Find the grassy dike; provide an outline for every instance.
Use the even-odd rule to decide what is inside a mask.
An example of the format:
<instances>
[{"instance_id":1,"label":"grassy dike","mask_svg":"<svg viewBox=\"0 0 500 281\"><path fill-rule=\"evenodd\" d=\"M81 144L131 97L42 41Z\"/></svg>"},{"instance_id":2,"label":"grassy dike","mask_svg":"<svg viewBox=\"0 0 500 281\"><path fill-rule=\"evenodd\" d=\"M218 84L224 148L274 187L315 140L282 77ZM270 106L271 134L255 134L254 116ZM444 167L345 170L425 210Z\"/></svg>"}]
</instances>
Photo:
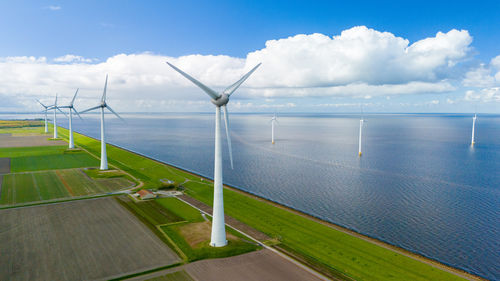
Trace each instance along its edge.
<instances>
[{"instance_id":1,"label":"grassy dike","mask_svg":"<svg viewBox=\"0 0 500 281\"><path fill-rule=\"evenodd\" d=\"M281 241L280 247L296 255L302 260L312 264L323 273L332 277L344 276L344 279L367 280L464 280L458 276L402 254L339 230L318 221L247 194L230 188L224 188L225 213ZM201 181L199 176L187 172L108 144L107 149L109 163L118 167L144 182L144 186L153 188L159 186L160 180L165 178L183 183L186 188L186 194L208 205L212 205L213 189L211 183L206 180ZM75 143L83 148L96 155L100 155L100 141L75 133ZM61 127L59 131L62 137L68 138L68 131ZM439 266L443 266L436 262L432 262Z\"/></svg>"}]
</instances>

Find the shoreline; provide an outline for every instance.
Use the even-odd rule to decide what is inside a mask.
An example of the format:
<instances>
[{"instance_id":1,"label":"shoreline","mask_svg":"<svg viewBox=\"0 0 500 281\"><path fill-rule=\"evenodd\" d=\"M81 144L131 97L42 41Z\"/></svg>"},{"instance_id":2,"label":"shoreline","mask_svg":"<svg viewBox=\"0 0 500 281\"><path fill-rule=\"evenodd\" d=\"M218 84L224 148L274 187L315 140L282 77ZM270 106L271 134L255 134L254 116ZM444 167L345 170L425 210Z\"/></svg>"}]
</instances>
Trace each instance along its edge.
<instances>
[{"instance_id":1,"label":"shoreline","mask_svg":"<svg viewBox=\"0 0 500 281\"><path fill-rule=\"evenodd\" d=\"M317 217L278 202L260 196L231 185L224 184L223 186L226 188L260 201L270 204L274 206L288 211L341 232L376 245L426 264L438 269L445 271L468 280L489 280L474 274L432 258L411 251L389 243L385 241L360 233L354 230L335 223L329 222ZM198 174L185 168L179 167L155 158L111 143L106 144L153 161L161 165L164 165L203 179L209 182L214 182L211 178ZM99 139L74 131L74 132L99 142Z\"/></svg>"}]
</instances>

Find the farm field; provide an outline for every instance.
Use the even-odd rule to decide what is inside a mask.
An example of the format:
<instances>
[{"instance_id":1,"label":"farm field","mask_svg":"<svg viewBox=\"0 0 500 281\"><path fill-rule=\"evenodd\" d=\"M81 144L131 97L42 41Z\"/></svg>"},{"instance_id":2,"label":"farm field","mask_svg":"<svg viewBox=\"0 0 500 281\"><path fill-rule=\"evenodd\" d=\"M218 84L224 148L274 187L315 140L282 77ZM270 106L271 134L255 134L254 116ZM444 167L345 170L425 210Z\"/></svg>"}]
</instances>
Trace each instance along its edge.
<instances>
[{"instance_id":1,"label":"farm field","mask_svg":"<svg viewBox=\"0 0 500 281\"><path fill-rule=\"evenodd\" d=\"M305 280L312 281L317 281L321 280L310 273L298 267L294 264L272 252L269 250L261 250L226 258L202 260L187 264L179 267L166 270L143 276L130 279L130 281L189 281L193 280L214 281L231 281L235 280L256 281L266 280L281 281L301 281Z\"/></svg>"},{"instance_id":2,"label":"farm field","mask_svg":"<svg viewBox=\"0 0 500 281\"><path fill-rule=\"evenodd\" d=\"M45 171L40 172L20 173L13 173L4 175L2 185L0 197L0 205L7 205L36 202L48 200L76 197L90 195L103 194L133 186L134 183L122 177L115 178L95 179L90 178L80 169L67 169L63 170Z\"/></svg>"},{"instance_id":3,"label":"farm field","mask_svg":"<svg viewBox=\"0 0 500 281\"><path fill-rule=\"evenodd\" d=\"M35 133L3 134L0 128L0 148L17 147L21 147L44 146L65 146L66 142L59 140L53 140L49 139L49 136L43 135L39 135ZM21 128L17 129L20 133Z\"/></svg>"},{"instance_id":4,"label":"farm field","mask_svg":"<svg viewBox=\"0 0 500 281\"><path fill-rule=\"evenodd\" d=\"M88 167L95 167L99 165L99 161L84 151L80 150L67 150L67 146L33 146L31 147L18 147L0 148L0 158L11 158L11 172L19 172L34 171L49 170Z\"/></svg>"},{"instance_id":5,"label":"farm field","mask_svg":"<svg viewBox=\"0 0 500 281\"><path fill-rule=\"evenodd\" d=\"M46 205L0 210L0 242L0 280L85 280L108 279L177 263L180 261L179 257L134 216L112 198L101 198Z\"/></svg>"}]
</instances>

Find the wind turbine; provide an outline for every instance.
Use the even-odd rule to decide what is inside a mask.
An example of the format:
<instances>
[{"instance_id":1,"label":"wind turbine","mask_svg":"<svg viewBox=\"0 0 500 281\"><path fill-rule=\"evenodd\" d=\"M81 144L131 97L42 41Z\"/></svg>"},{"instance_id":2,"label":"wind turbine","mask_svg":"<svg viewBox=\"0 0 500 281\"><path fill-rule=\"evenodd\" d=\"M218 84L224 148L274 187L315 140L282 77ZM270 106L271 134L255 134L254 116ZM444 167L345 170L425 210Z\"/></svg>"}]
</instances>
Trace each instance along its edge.
<instances>
[{"instance_id":1,"label":"wind turbine","mask_svg":"<svg viewBox=\"0 0 500 281\"><path fill-rule=\"evenodd\" d=\"M472 131L471 146L474 146L475 142L475 125L477 117L476 113L475 113L473 118Z\"/></svg>"},{"instance_id":2,"label":"wind turbine","mask_svg":"<svg viewBox=\"0 0 500 281\"><path fill-rule=\"evenodd\" d=\"M272 134L272 144L276 143L275 142L274 133L275 123L277 123L277 118L276 113L275 113L271 120Z\"/></svg>"},{"instance_id":3,"label":"wind turbine","mask_svg":"<svg viewBox=\"0 0 500 281\"><path fill-rule=\"evenodd\" d=\"M58 96L56 93L55 101L53 106L49 107L49 109L53 109L54 111L54 121L53 119L54 127L54 139L58 138L57 123L57 110L58 110L66 116L66 114L57 106L57 102Z\"/></svg>"},{"instance_id":4,"label":"wind turbine","mask_svg":"<svg viewBox=\"0 0 500 281\"><path fill-rule=\"evenodd\" d=\"M222 247L227 245L224 216L223 193L222 157L221 152L221 135L220 131L221 115L221 107L223 108L226 134L228 144L231 167L232 169L233 167L231 141L229 130L229 126L227 106L230 97L241 84L261 65L260 63L251 70L236 82L219 93L211 89L186 73L171 64L167 62L167 64L186 78L202 89L205 93L209 95L212 103L216 106L215 117L215 142L214 177L214 192L213 215L211 238L210 245L214 247Z\"/></svg>"},{"instance_id":5,"label":"wind turbine","mask_svg":"<svg viewBox=\"0 0 500 281\"><path fill-rule=\"evenodd\" d=\"M42 103L37 99L36 100L43 108L44 106L44 111L43 109L45 120L44 119L45 123L45 133L48 133L48 125L47 116L47 112L51 106L47 106Z\"/></svg>"},{"instance_id":6,"label":"wind turbine","mask_svg":"<svg viewBox=\"0 0 500 281\"><path fill-rule=\"evenodd\" d=\"M68 108L69 110L69 148L72 149L75 147L74 144L73 134L72 123L72 113L73 111L77 114L80 119L82 119L80 115L74 107L73 105L79 89L77 89L72 100L71 101L69 105L65 106L61 106L58 108Z\"/></svg>"},{"instance_id":7,"label":"wind turbine","mask_svg":"<svg viewBox=\"0 0 500 281\"><path fill-rule=\"evenodd\" d=\"M360 120L359 135L359 141L358 152L359 150L358 154L360 158L362 155L362 132L364 121L363 113Z\"/></svg>"},{"instance_id":8,"label":"wind turbine","mask_svg":"<svg viewBox=\"0 0 500 281\"><path fill-rule=\"evenodd\" d=\"M101 110L101 155L100 170L107 170L108 168L107 157L106 147L105 134L105 129L104 116L105 108L115 115L121 120L124 121L106 102L106 93L107 87L108 75L106 75L105 85L104 87L103 94L102 96L100 105L90 108L80 112L82 114L89 111L100 108Z\"/></svg>"}]
</instances>

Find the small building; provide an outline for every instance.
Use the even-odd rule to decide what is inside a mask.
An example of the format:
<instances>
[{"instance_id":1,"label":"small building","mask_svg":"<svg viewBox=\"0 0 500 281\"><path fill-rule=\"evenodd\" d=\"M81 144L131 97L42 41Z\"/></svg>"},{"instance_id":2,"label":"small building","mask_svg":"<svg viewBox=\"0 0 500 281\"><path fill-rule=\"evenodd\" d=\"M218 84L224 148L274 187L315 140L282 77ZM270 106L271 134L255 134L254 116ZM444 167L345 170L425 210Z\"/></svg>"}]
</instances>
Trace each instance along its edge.
<instances>
[{"instance_id":1,"label":"small building","mask_svg":"<svg viewBox=\"0 0 500 281\"><path fill-rule=\"evenodd\" d=\"M143 189L139 191L135 194L137 198L138 197L142 200L152 199L156 197L156 195L152 192L148 190Z\"/></svg>"}]
</instances>

